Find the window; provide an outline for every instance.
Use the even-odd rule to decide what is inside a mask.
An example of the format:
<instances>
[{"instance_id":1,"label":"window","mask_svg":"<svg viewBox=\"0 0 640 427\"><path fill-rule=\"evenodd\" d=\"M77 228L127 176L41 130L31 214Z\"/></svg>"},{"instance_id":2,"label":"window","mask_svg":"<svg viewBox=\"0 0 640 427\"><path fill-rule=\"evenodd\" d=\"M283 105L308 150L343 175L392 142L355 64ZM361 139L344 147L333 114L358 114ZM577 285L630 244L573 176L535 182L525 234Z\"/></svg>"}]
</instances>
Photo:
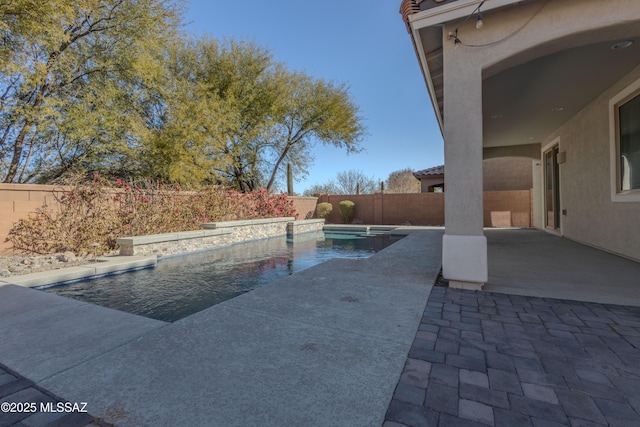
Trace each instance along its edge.
<instances>
[{"instance_id":1,"label":"window","mask_svg":"<svg viewBox=\"0 0 640 427\"><path fill-rule=\"evenodd\" d=\"M609 100L610 121L610 154L611 176L611 200L615 202L640 202L640 78Z\"/></svg>"},{"instance_id":2,"label":"window","mask_svg":"<svg viewBox=\"0 0 640 427\"><path fill-rule=\"evenodd\" d=\"M619 168L619 187L620 191L626 191L640 189L640 94L630 100L619 106L618 110L619 124L619 159L620 163Z\"/></svg>"}]
</instances>

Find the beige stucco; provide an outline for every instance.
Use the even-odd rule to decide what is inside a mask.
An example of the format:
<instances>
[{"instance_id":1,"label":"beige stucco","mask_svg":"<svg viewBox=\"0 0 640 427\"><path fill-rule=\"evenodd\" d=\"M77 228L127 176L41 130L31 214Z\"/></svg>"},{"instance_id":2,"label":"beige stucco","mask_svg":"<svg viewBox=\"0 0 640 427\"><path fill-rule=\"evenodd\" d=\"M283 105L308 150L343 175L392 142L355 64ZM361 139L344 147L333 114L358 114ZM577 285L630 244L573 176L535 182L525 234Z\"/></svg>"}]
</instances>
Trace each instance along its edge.
<instances>
[{"instance_id":1,"label":"beige stucco","mask_svg":"<svg viewBox=\"0 0 640 427\"><path fill-rule=\"evenodd\" d=\"M532 165L532 159L524 157L513 157L503 157L487 159L483 160L483 187L484 191L527 190L533 188Z\"/></svg>"},{"instance_id":2,"label":"beige stucco","mask_svg":"<svg viewBox=\"0 0 640 427\"><path fill-rule=\"evenodd\" d=\"M561 216L560 232L566 237L640 260L640 202L618 203L611 201L609 151L609 99L637 78L640 73L638 69L623 78L609 73L605 63L590 61L586 54L586 65L583 69L558 68L564 54L600 43L610 52L609 42L640 36L640 1L630 0L495 1L483 3L485 25L480 31L475 28L474 12L481 2L472 0L460 0L419 12L409 17L409 26L445 141L445 225L443 269L450 280L481 282L486 273L476 257L486 257L486 248L474 237L482 235L482 159L517 153L533 159L534 224L543 228L542 190L543 186L541 157L544 147L557 139L567 161L560 165L560 205L567 213ZM519 99L500 91L501 83L508 83L511 70L526 73L535 69L526 67L535 61L538 67L523 82L531 98ZM563 73L564 80L555 80L557 92L546 92L547 98L536 98L535 94L548 91L546 72ZM579 82L582 77L589 77L591 82L606 82L614 86L581 85L563 87L563 82ZM490 105L495 109L498 93L504 103L504 111L484 111L484 107ZM556 103L543 106L539 113L529 106L546 99ZM555 69L545 69L546 60L559 53L555 58ZM463 249L464 257L453 256L469 243L474 250ZM624 65L634 64L634 55ZM515 107L522 108L515 118Z\"/></svg>"},{"instance_id":3,"label":"beige stucco","mask_svg":"<svg viewBox=\"0 0 640 427\"><path fill-rule=\"evenodd\" d=\"M567 161L560 165L561 173L561 205L568 213L562 217L562 232L565 237L632 258L640 259L640 202L615 202L611 200L611 185L609 153L610 148L609 125L609 99L634 82L640 80L640 66L631 73L613 86L547 138L547 142L559 139L560 151L566 151ZM538 209L542 209L539 203Z\"/></svg>"},{"instance_id":4,"label":"beige stucco","mask_svg":"<svg viewBox=\"0 0 640 427\"><path fill-rule=\"evenodd\" d=\"M529 190L533 188L532 167L532 159L528 157L520 157L509 156L505 157L499 157L485 158L483 161L483 191L491 191ZM444 182L444 175L426 176L419 175L419 180L421 184L421 192L425 193L434 191L434 186L441 186ZM538 145L535 157L539 160L540 154L540 148Z\"/></svg>"},{"instance_id":5,"label":"beige stucco","mask_svg":"<svg viewBox=\"0 0 640 427\"><path fill-rule=\"evenodd\" d=\"M444 183L444 176L439 176L441 177L433 178L422 178L420 179L421 187L421 193L426 193L433 192L435 191L434 187L437 186L442 186Z\"/></svg>"}]
</instances>

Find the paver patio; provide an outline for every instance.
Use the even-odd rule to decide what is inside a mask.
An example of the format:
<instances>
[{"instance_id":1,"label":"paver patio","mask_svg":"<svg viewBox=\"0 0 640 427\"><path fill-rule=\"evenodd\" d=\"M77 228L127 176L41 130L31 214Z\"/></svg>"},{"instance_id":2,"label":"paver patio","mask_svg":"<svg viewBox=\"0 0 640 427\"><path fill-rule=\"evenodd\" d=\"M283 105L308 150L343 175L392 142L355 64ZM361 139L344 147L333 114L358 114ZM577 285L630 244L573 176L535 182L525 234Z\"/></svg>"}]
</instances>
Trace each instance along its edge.
<instances>
[{"instance_id":1,"label":"paver patio","mask_svg":"<svg viewBox=\"0 0 640 427\"><path fill-rule=\"evenodd\" d=\"M387 412L384 427L415 426L553 426L560 425L583 426L640 426L640 308L565 300L449 289L444 287L433 287L422 320Z\"/></svg>"},{"instance_id":2,"label":"paver patio","mask_svg":"<svg viewBox=\"0 0 640 427\"><path fill-rule=\"evenodd\" d=\"M30 406L29 411L19 411L15 408L0 411L0 426L20 426L81 427L98 426L95 419L87 412L40 412L40 405L50 405L57 408L58 403L65 403L65 400L54 395L50 392L36 385L31 381L1 365L0 366L0 404L8 402L15 403L29 403L35 405L35 408Z\"/></svg>"}]
</instances>

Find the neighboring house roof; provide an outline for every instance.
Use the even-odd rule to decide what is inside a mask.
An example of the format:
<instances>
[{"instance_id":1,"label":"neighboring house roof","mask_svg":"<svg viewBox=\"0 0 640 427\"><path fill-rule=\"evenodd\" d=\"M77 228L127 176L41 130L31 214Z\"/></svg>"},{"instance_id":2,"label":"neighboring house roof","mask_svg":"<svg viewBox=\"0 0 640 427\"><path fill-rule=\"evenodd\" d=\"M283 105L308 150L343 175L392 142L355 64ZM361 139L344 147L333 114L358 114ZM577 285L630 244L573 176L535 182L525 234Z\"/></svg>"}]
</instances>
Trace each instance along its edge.
<instances>
[{"instance_id":1,"label":"neighboring house roof","mask_svg":"<svg viewBox=\"0 0 640 427\"><path fill-rule=\"evenodd\" d=\"M412 174L417 178L415 179L428 178L432 178L442 176L444 176L444 165L439 165L441 166L437 166L430 168L417 171Z\"/></svg>"}]
</instances>

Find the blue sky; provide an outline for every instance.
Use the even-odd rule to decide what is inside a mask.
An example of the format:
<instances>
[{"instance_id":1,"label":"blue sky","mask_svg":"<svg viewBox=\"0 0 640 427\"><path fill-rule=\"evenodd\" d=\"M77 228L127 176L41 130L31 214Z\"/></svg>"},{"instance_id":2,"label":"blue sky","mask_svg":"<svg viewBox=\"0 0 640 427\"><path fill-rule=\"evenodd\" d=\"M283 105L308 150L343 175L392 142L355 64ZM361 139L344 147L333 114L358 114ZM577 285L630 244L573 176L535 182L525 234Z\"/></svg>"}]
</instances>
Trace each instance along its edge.
<instances>
[{"instance_id":1,"label":"blue sky","mask_svg":"<svg viewBox=\"0 0 640 427\"><path fill-rule=\"evenodd\" d=\"M272 52L275 60L284 63L292 70L302 71L312 76L347 84L353 99L359 106L369 133L362 142L362 153L348 155L341 149L316 145L313 150L314 161L305 180L297 178L293 189L300 194L311 185L323 183L335 178L339 172L355 169L383 181L391 172L408 167L417 170L443 164L443 146L442 139L412 45L399 13L400 0L351 1L343 0L301 1L297 0L191 0L186 11L187 30L196 34L208 34L218 39L229 38L254 41Z\"/></svg>"}]
</instances>

